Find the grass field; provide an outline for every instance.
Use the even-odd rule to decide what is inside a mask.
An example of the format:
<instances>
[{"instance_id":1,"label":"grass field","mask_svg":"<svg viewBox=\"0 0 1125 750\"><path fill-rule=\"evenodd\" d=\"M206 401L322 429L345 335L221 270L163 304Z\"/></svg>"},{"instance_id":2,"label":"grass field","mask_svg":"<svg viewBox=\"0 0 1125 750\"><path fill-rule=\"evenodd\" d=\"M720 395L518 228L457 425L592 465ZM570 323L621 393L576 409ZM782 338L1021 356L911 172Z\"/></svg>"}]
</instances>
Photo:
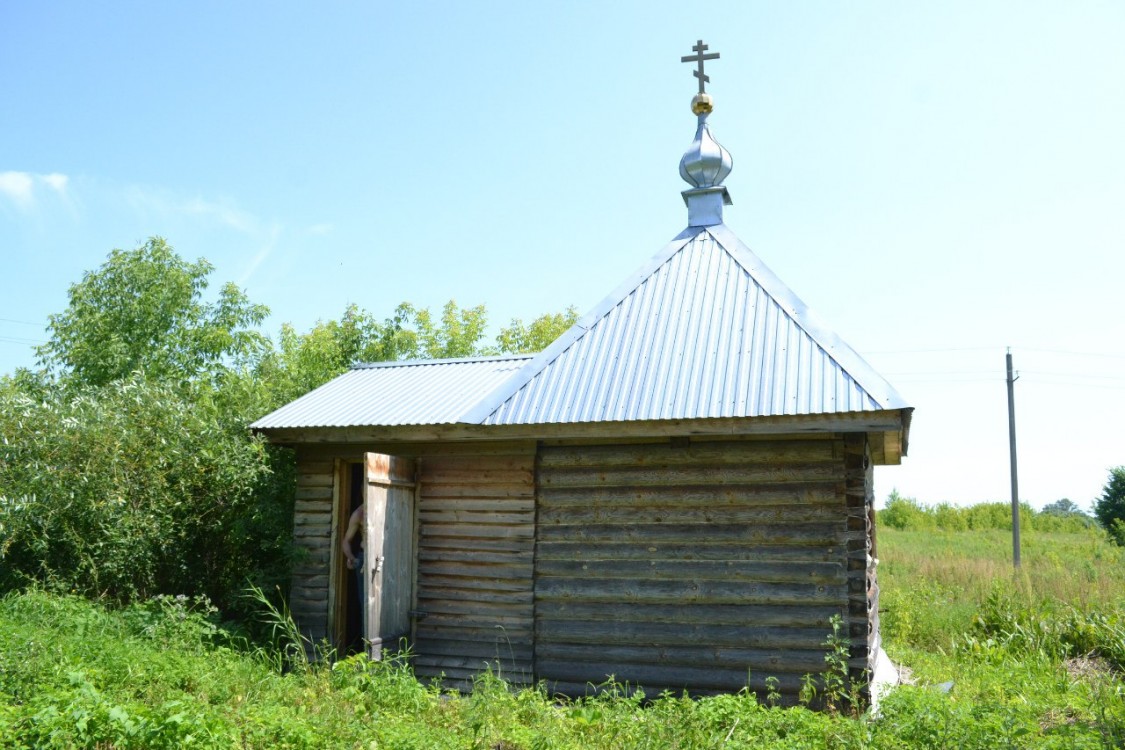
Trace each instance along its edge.
<instances>
[{"instance_id":1,"label":"grass field","mask_svg":"<svg viewBox=\"0 0 1125 750\"><path fill-rule=\"evenodd\" d=\"M697 700L671 696L645 702L620 690L586 701L560 702L538 690L510 691L500 679L485 677L470 696L449 695L433 685L419 685L403 662L372 663L360 658L309 667L276 647L253 647L214 624L205 606L167 598L113 612L75 597L32 591L0 599L0 747L181 748L473 748L509 750L559 748L1099 748L1125 745L1125 554L1097 532L1025 532L1022 570L1012 573L1009 535L1001 530L881 530L879 536L882 623L887 651L910 672L912 683L887 695L879 719L768 707L747 694Z\"/></svg>"}]
</instances>

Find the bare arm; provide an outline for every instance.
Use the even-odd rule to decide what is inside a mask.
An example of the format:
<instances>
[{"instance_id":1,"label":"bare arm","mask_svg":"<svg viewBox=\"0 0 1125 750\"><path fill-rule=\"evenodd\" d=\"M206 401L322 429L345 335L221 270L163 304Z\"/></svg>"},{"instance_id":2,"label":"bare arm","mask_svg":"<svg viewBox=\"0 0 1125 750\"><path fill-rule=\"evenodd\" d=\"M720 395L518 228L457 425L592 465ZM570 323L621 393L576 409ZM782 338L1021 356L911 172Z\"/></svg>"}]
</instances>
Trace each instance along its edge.
<instances>
[{"instance_id":1,"label":"bare arm","mask_svg":"<svg viewBox=\"0 0 1125 750\"><path fill-rule=\"evenodd\" d=\"M342 543L342 549L347 561L347 568L354 569L358 563L358 559L353 548L353 541L362 534L362 525L364 521L364 505L361 504L350 516L345 532Z\"/></svg>"}]
</instances>

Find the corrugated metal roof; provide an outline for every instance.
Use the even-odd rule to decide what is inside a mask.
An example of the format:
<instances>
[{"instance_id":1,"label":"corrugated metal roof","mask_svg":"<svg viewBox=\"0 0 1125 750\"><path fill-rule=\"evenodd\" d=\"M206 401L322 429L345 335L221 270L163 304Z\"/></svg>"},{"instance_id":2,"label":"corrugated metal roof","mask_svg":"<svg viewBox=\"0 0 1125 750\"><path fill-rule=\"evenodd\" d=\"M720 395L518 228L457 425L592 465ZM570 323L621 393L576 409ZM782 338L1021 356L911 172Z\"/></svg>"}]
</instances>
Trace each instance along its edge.
<instances>
[{"instance_id":1,"label":"corrugated metal roof","mask_svg":"<svg viewBox=\"0 0 1125 750\"><path fill-rule=\"evenodd\" d=\"M380 426L437 424L455 423L468 406L477 402L520 369L532 357L523 355L452 360L410 361L359 366L253 423L251 427L257 429L285 428Z\"/></svg>"},{"instance_id":2,"label":"corrugated metal roof","mask_svg":"<svg viewBox=\"0 0 1125 750\"><path fill-rule=\"evenodd\" d=\"M904 399L852 349L825 326L731 231L723 225L689 228L571 330L460 418L462 422L501 425L825 414L906 408Z\"/></svg>"}]
</instances>

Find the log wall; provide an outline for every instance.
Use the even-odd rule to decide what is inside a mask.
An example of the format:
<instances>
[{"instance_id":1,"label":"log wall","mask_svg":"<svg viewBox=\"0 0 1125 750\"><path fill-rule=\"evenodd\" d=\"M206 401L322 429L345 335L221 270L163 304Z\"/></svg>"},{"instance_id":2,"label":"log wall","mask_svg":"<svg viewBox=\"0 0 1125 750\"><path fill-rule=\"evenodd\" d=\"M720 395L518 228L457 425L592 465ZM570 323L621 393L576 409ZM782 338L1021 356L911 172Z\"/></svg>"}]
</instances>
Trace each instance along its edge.
<instances>
[{"instance_id":1,"label":"log wall","mask_svg":"<svg viewBox=\"0 0 1125 750\"><path fill-rule=\"evenodd\" d=\"M332 542L338 535L334 533L333 518L334 494L337 490L335 479L335 463L333 459L297 451L297 483L294 522L295 559L290 597L291 613L305 635L315 644L329 637L329 583L332 560Z\"/></svg>"},{"instance_id":2,"label":"log wall","mask_svg":"<svg viewBox=\"0 0 1125 750\"><path fill-rule=\"evenodd\" d=\"M656 444L542 447L538 472L535 607L535 666L537 676L559 692L580 693L610 677L654 691L691 689L695 693L735 691L747 686L764 693L766 677L776 676L784 699L794 701L804 674L822 671L830 617L841 614L849 624L850 581L846 558L854 535L849 529L844 475L850 444L841 438L660 443Z\"/></svg>"},{"instance_id":3,"label":"log wall","mask_svg":"<svg viewBox=\"0 0 1125 750\"><path fill-rule=\"evenodd\" d=\"M464 687L480 672L489 667L511 682L528 685L532 679L532 638L534 523L534 443L519 453L492 455L431 455L421 458L418 489L419 528L415 670L420 677L445 676L448 685Z\"/></svg>"}]
</instances>

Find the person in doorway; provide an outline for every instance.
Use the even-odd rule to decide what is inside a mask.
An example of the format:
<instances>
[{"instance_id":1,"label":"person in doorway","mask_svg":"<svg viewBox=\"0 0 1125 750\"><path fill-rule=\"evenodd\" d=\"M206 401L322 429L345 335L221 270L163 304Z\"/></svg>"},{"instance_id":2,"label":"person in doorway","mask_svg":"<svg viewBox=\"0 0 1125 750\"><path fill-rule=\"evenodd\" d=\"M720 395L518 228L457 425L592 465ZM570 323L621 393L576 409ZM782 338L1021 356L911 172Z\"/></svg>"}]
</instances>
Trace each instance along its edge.
<instances>
[{"instance_id":1,"label":"person in doorway","mask_svg":"<svg viewBox=\"0 0 1125 750\"><path fill-rule=\"evenodd\" d=\"M362 503L351 513L342 541L342 550L346 558L347 567L355 571L359 597L359 604L361 616L362 638L367 639L366 621L367 617L367 592L364 562L363 538L365 521L365 507Z\"/></svg>"}]
</instances>

